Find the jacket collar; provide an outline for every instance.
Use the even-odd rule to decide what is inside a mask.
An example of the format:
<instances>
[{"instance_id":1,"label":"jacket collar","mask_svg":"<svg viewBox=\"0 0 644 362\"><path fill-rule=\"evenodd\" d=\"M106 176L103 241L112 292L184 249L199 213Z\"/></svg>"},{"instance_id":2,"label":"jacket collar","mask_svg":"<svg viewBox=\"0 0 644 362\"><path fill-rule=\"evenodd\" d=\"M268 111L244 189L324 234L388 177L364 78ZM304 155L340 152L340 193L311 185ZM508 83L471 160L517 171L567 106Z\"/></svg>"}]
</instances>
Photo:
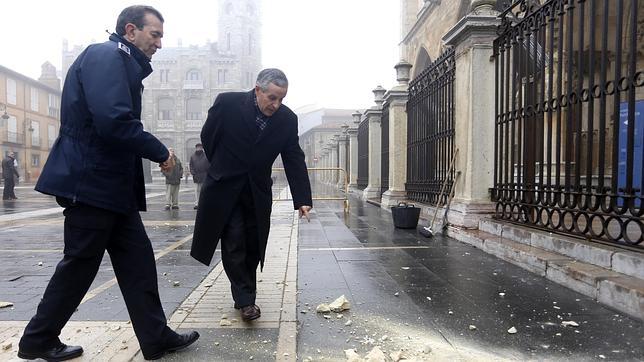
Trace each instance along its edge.
<instances>
[{"instance_id":1,"label":"jacket collar","mask_svg":"<svg viewBox=\"0 0 644 362\"><path fill-rule=\"evenodd\" d=\"M129 53L137 62L141 67L143 71L142 78L146 78L150 74L152 73L152 68L150 64L150 59L139 49L133 44L120 35L113 33L109 36L109 40L119 43L119 42L123 44L129 48Z\"/></svg>"}]
</instances>

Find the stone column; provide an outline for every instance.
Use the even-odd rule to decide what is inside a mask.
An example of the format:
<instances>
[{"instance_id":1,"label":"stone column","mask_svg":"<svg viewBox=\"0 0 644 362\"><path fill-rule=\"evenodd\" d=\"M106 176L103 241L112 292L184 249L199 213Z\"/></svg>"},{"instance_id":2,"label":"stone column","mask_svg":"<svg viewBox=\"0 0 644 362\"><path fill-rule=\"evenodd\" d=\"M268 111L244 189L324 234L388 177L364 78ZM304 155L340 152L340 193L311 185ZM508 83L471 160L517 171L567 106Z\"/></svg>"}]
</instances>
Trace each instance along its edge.
<instances>
[{"instance_id":1,"label":"stone column","mask_svg":"<svg viewBox=\"0 0 644 362\"><path fill-rule=\"evenodd\" d=\"M353 118L354 127L350 127L347 132L348 132L350 153L349 160L349 189L356 189L357 185L358 171L358 140L357 136L359 123L360 123L362 114L357 111L352 114Z\"/></svg>"},{"instance_id":2,"label":"stone column","mask_svg":"<svg viewBox=\"0 0 644 362\"><path fill-rule=\"evenodd\" d=\"M379 86L373 90L376 105L365 112L365 116L368 120L369 124L369 178L368 185L363 192L362 200L380 198L381 176L381 128L382 106L384 101L383 96L386 91L383 87Z\"/></svg>"},{"instance_id":3,"label":"stone column","mask_svg":"<svg viewBox=\"0 0 644 362\"><path fill-rule=\"evenodd\" d=\"M324 145L322 150L322 163L321 168L325 168L329 167L329 149L327 145ZM328 177L328 171L324 170L321 170L320 173L322 177L322 180L325 184L329 182Z\"/></svg>"},{"instance_id":4,"label":"stone column","mask_svg":"<svg viewBox=\"0 0 644 362\"><path fill-rule=\"evenodd\" d=\"M335 168L339 168L338 161L338 141L340 136L336 133L331 139L330 147L331 151L331 157L330 161L331 163L330 167ZM338 176L338 171L332 170L330 173L330 182L332 185L337 184Z\"/></svg>"},{"instance_id":5,"label":"stone column","mask_svg":"<svg viewBox=\"0 0 644 362\"><path fill-rule=\"evenodd\" d=\"M348 176L347 154L348 136L348 129L349 127L346 123L341 126L342 130L339 140L339 166L337 166L343 170L338 172L338 182L337 184L339 189L344 190L345 188L345 180Z\"/></svg>"},{"instance_id":6,"label":"stone column","mask_svg":"<svg viewBox=\"0 0 644 362\"><path fill-rule=\"evenodd\" d=\"M388 210L393 206L406 199L406 194L405 185L407 173L407 119L406 106L408 98L408 83L410 79L410 70L413 65L402 59L395 67L397 74L397 79L399 83L385 94L384 99L389 105L389 188L382 196L381 207Z\"/></svg>"},{"instance_id":7,"label":"stone column","mask_svg":"<svg viewBox=\"0 0 644 362\"><path fill-rule=\"evenodd\" d=\"M494 211L494 205L490 199L489 188L493 187L494 143L495 66L493 59L493 42L496 37L496 29L499 22L493 9L494 1L488 0L472 0L472 12L460 20L443 38L445 43L455 47L456 66L454 107L455 113L455 145L459 150L455 168L461 172L455 191L455 196L451 204L448 220L451 224L468 228L477 228L479 220Z\"/></svg>"}]
</instances>

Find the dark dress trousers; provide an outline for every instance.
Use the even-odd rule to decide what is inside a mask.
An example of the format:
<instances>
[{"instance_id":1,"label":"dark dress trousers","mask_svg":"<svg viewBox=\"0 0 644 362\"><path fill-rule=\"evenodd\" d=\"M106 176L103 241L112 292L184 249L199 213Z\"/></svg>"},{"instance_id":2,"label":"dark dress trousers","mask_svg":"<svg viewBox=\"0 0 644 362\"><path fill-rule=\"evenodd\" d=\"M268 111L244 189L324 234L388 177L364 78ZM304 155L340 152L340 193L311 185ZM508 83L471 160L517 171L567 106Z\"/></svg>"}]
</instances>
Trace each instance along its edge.
<instances>
[{"instance_id":1,"label":"dark dress trousers","mask_svg":"<svg viewBox=\"0 0 644 362\"><path fill-rule=\"evenodd\" d=\"M210 263L219 240L222 239L222 260L231 285L236 306L253 305L255 296L255 274L258 263L263 267L270 224L270 217L272 206L272 188L271 169L277 156L281 155L293 198L294 209L312 204L310 184L303 153L298 142L297 116L287 107L283 105L270 118L265 129L261 133L255 122L256 112L253 90L249 92L233 92L220 94L209 111L207 119L201 133L201 138L210 166L201 194L196 219L191 254L194 258L206 265Z\"/></svg>"},{"instance_id":2,"label":"dark dress trousers","mask_svg":"<svg viewBox=\"0 0 644 362\"><path fill-rule=\"evenodd\" d=\"M138 212L146 208L141 157L147 158L155 162L165 161L169 156L167 149L159 140L144 130L140 120L142 81L152 70L148 59L141 51L121 37L113 33L108 42L90 45L71 66L67 75L62 95L60 134L53 147L36 186L36 190L56 197L59 204L64 207L64 256L57 266L34 316L26 327L20 342L20 349L43 350L58 345L60 332L79 304L93 281L105 252L108 252L136 334L142 350L149 354L157 352L174 333L167 326L158 291L156 268L152 247Z\"/></svg>"}]
</instances>

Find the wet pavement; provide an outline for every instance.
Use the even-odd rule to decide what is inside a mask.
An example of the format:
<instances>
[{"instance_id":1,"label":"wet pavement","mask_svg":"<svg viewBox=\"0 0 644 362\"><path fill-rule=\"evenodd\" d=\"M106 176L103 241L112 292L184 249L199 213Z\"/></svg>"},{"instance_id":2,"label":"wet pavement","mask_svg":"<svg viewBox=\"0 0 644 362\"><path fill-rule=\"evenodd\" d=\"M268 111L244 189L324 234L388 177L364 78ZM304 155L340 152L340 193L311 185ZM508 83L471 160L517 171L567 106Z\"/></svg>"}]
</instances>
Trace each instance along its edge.
<instances>
[{"instance_id":1,"label":"wet pavement","mask_svg":"<svg viewBox=\"0 0 644 362\"><path fill-rule=\"evenodd\" d=\"M408 358L422 359L493 360L503 359L520 360L644 360L644 330L642 322L610 309L589 298L472 247L444 236L425 238L415 230L394 229L390 213L377 207L352 198L350 212L345 216L338 202L316 202L316 216L310 224L300 224L299 245L298 304L299 317L298 356L316 360L322 357L338 360L344 359L346 349L355 349L362 358L376 345L387 354L402 349ZM328 319L314 310L319 303L331 301L343 294L353 303L351 309L340 314L332 313ZM579 327L565 326L564 322L575 322ZM513 335L507 331L512 328L517 330Z\"/></svg>"},{"instance_id":2,"label":"wet pavement","mask_svg":"<svg viewBox=\"0 0 644 362\"><path fill-rule=\"evenodd\" d=\"M160 291L164 309L174 328L199 330L203 338L186 352L169 356L165 360L295 360L297 347L297 360L346 360L344 350L353 349L363 357L376 346L388 354L400 350L409 360L642 360L644 355L644 324L604 306L593 300L465 244L446 237L423 238L414 230L394 229L389 212L351 197L350 213L344 215L340 201L316 201L310 224L295 219L289 201L275 201L273 210L272 257L267 259L267 269L257 277L265 282L259 291L266 298L262 324L250 325L239 323L226 327L217 325L223 314L236 319L217 252L209 268L195 261L189 255L194 216L192 184L182 185L179 211L164 211L163 184L148 186L148 212L141 214L156 255ZM53 199L22 187L17 189L18 200L3 203L4 216L14 215L14 219L0 219L0 301L11 301L15 306L0 309L0 360L15 359L15 346L22 327L31 316L62 253L62 216ZM129 323L129 319L107 255L88 295L63 333L70 342L81 341L88 351L82 360L102 360L105 353L118 360L142 360ZM332 301L343 294L351 302L351 309L340 313L315 313L318 304ZM316 195L328 195L329 188L316 188ZM570 321L578 323L577 327L562 325ZM25 212L42 212L41 216L31 216ZM517 332L507 333L512 326Z\"/></svg>"}]
</instances>

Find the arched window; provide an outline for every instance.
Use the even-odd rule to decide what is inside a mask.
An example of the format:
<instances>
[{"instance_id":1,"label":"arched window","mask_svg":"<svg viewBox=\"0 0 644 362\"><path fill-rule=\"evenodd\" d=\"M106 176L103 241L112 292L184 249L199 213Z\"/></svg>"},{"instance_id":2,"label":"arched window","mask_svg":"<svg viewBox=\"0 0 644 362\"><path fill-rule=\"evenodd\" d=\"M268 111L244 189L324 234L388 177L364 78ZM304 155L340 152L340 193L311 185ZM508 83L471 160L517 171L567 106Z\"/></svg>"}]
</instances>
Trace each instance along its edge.
<instances>
[{"instance_id":1,"label":"arched window","mask_svg":"<svg viewBox=\"0 0 644 362\"><path fill-rule=\"evenodd\" d=\"M197 98L189 98L186 102L186 120L198 120L202 119L201 110L201 99Z\"/></svg>"},{"instance_id":2,"label":"arched window","mask_svg":"<svg viewBox=\"0 0 644 362\"><path fill-rule=\"evenodd\" d=\"M172 120L174 104L174 100L171 98L159 98L158 103L158 120Z\"/></svg>"},{"instance_id":3,"label":"arched window","mask_svg":"<svg viewBox=\"0 0 644 362\"><path fill-rule=\"evenodd\" d=\"M186 80L195 81L199 80L201 79L201 75L198 69L190 69L186 74Z\"/></svg>"}]
</instances>

